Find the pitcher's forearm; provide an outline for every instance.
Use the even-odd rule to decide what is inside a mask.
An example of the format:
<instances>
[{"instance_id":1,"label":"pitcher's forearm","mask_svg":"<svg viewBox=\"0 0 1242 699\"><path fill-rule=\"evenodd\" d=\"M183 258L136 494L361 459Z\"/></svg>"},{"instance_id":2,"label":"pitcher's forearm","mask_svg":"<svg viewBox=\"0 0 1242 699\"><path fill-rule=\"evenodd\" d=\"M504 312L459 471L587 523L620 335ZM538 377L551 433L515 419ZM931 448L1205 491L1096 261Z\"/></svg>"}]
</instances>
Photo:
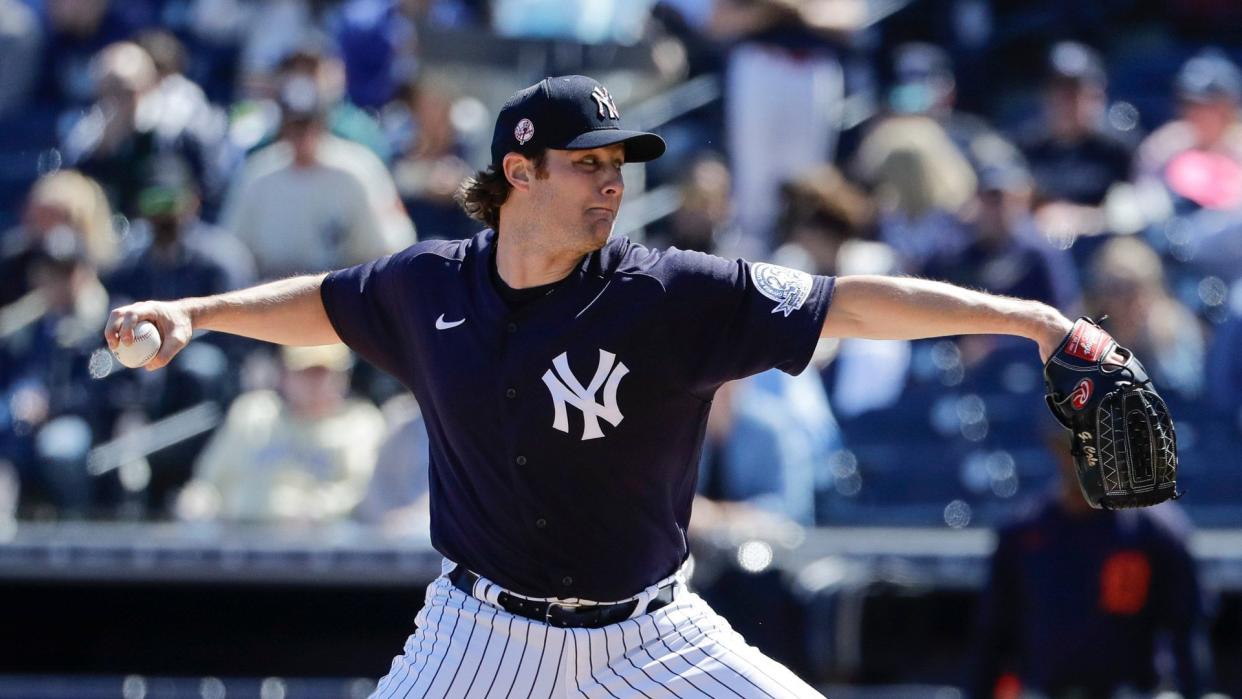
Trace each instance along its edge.
<instances>
[{"instance_id":1,"label":"pitcher's forearm","mask_svg":"<svg viewBox=\"0 0 1242 699\"><path fill-rule=\"evenodd\" d=\"M939 282L921 279L859 275L839 278L823 331L824 336L882 339L914 339L952 335L997 333L1026 337L1039 343L1041 354L1046 356L1072 325L1058 310L1040 302L994 295Z\"/></svg>"},{"instance_id":2,"label":"pitcher's forearm","mask_svg":"<svg viewBox=\"0 0 1242 699\"><path fill-rule=\"evenodd\" d=\"M327 273L284 279L249 288L208 297L183 299L180 303L186 308L195 330L204 329L238 335L283 345L320 345L341 342L328 318L320 294L320 287Z\"/></svg>"}]
</instances>

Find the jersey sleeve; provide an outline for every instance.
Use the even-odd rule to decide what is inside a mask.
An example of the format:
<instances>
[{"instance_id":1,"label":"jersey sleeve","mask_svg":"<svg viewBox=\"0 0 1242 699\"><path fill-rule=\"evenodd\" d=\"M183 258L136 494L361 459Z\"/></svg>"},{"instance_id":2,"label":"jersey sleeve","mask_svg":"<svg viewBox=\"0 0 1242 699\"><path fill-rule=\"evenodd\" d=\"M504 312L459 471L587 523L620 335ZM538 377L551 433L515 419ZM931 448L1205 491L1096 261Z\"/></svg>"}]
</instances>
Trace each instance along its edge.
<instances>
[{"instance_id":1,"label":"jersey sleeve","mask_svg":"<svg viewBox=\"0 0 1242 699\"><path fill-rule=\"evenodd\" d=\"M328 317L341 340L362 357L404 382L408 372L409 353L401 350L403 345L399 320L403 301L411 297L412 290L404 288L411 283L410 275L401 273L409 260L404 254L388 256L330 273L321 284L321 297Z\"/></svg>"},{"instance_id":2,"label":"jersey sleeve","mask_svg":"<svg viewBox=\"0 0 1242 699\"><path fill-rule=\"evenodd\" d=\"M768 263L730 260L710 255L673 249L664 254L661 272L676 311L670 323L672 345L679 353L694 390L713 391L719 384L774 368L797 375L808 365L822 330L835 285L834 277L818 276Z\"/></svg>"}]
</instances>

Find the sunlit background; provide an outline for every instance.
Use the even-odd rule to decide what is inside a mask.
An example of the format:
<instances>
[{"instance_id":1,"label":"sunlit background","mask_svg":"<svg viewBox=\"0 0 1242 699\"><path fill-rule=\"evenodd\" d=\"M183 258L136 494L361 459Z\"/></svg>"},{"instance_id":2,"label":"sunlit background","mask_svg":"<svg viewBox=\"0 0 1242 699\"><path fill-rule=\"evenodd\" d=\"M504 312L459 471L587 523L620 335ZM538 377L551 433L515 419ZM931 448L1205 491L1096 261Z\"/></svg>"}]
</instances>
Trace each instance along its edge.
<instances>
[{"instance_id":1,"label":"sunlit background","mask_svg":"<svg viewBox=\"0 0 1242 699\"><path fill-rule=\"evenodd\" d=\"M658 131L670 145L664 159L626 168L627 197L615 234L826 273L919 275L1052 303L1071 317L1089 313L1142 358L1176 418L1184 499L1130 519L1079 513L1062 470L1068 439L1044 409L1041 369L1033 343L1000 337L822 343L812 368L795 378L773 371L725 386L713 406L692 530L692 585L750 641L835 699L1242 694L1242 123L1242 2L1211 0L0 0L0 697L366 697L402 645L440 560L427 538L427 440L418 406L394 380L339 347L282 350L230 336L201 335L163 372L127 371L102 346L100 331L109 308L132 300L206 295L281 276L357 264L423 239L468 237L478 229L452 201L459 180L486 164L495 111L510 93L549 74L587 73L607 85L628 127Z\"/></svg>"}]
</instances>

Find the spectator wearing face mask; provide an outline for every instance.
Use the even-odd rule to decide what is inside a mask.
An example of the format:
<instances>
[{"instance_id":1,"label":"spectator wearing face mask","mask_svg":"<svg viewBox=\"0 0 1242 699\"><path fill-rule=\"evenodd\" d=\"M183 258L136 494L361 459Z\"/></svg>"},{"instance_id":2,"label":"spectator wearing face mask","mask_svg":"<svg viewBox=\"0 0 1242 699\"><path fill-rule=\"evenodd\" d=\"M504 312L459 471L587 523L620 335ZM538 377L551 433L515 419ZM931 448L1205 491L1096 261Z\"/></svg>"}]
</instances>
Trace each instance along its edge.
<instances>
[{"instance_id":1,"label":"spectator wearing face mask","mask_svg":"<svg viewBox=\"0 0 1242 699\"><path fill-rule=\"evenodd\" d=\"M143 176L138 198L138 218L134 223L133 237L142 240L107 279L107 286L115 298L159 300L215 294L253 284L255 277L254 262L247 248L232 235L199 219L200 202L197 183L185 162L173 155L154 160Z\"/></svg>"},{"instance_id":2,"label":"spectator wearing face mask","mask_svg":"<svg viewBox=\"0 0 1242 699\"><path fill-rule=\"evenodd\" d=\"M0 235L0 307L11 304L32 289L31 269L33 262L39 255L47 236L54 230L66 229L81 237L84 251L96 268L107 269L115 263L118 252L118 240L112 226L111 209L98 183L74 170L63 170L43 176L33 184L27 197L20 224Z\"/></svg>"},{"instance_id":3,"label":"spectator wearing face mask","mask_svg":"<svg viewBox=\"0 0 1242 699\"><path fill-rule=\"evenodd\" d=\"M352 265L403 249L415 241L413 226L403 207L392 178L382 162L365 147L329 133L326 119L329 106L314 79L298 74L290 78L280 87L281 129L279 141L250 155L225 202L221 220L225 228L239 237L253 252L261 279Z\"/></svg>"},{"instance_id":4,"label":"spectator wearing face mask","mask_svg":"<svg viewBox=\"0 0 1242 699\"><path fill-rule=\"evenodd\" d=\"M0 309L0 404L7 408L0 415L0 460L15 464L21 484L22 506L27 512L51 505L63 515L84 516L99 502L101 482L88 476L85 458L92 444L107 431L106 403L99 394L99 384L91 379L91 353L99 349L98 332L108 315L108 298L80 235L63 225L44 235L30 262L31 290L23 298Z\"/></svg>"},{"instance_id":5,"label":"spectator wearing face mask","mask_svg":"<svg viewBox=\"0 0 1242 699\"><path fill-rule=\"evenodd\" d=\"M463 135L453 122L451 115L457 92L445 82L428 78L403 84L398 90L397 98L388 104L384 112L387 125L397 127L399 152L392 166L393 177L403 202L421 237L455 239L468 237L477 231L477 224L462 212L454 198L461 181L474 172L466 161L467 149Z\"/></svg>"},{"instance_id":6,"label":"spectator wearing face mask","mask_svg":"<svg viewBox=\"0 0 1242 699\"><path fill-rule=\"evenodd\" d=\"M1040 232L1047 238L1069 244L1079 236L1099 234L1111 228L1104 200L1125 188L1136 143L1128 135L1110 128L1105 117L1107 106L1107 78L1103 63L1094 50L1082 44L1067 41L1056 44L1050 51L1043 93L1042 117L1019 135L1018 144L1031 168L1035 186L1035 219Z\"/></svg>"},{"instance_id":7,"label":"spectator wearing face mask","mask_svg":"<svg viewBox=\"0 0 1242 699\"><path fill-rule=\"evenodd\" d=\"M1019 161L1003 160L982 167L979 183L979 190L966 217L972 240L962 251L936 257L927 266L926 273L932 277L999 294L1037 299L1058 308L1070 310L1078 305L1078 287L1071 263L1062 251L1051 250L1033 241L1031 211L1032 181L1029 173Z\"/></svg>"}]
</instances>

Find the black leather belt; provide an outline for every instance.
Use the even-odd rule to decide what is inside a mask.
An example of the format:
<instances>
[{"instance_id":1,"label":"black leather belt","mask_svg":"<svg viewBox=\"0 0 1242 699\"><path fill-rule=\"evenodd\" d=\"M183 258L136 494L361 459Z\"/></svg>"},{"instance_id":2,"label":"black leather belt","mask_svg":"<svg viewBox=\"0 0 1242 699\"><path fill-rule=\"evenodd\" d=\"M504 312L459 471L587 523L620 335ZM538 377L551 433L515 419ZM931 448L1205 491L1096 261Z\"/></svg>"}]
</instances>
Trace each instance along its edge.
<instances>
[{"instance_id":1,"label":"black leather belt","mask_svg":"<svg viewBox=\"0 0 1242 699\"><path fill-rule=\"evenodd\" d=\"M629 619L633 614L639 602L634 600L612 604L588 605L565 604L553 601L529 600L501 590L497 599L499 606L512 614L562 628L598 628ZM449 581L459 590L474 597L474 587L481 577L461 566L456 566L448 575ZM660 588L657 594L647 605L644 613L651 613L673 602L675 582Z\"/></svg>"}]
</instances>

